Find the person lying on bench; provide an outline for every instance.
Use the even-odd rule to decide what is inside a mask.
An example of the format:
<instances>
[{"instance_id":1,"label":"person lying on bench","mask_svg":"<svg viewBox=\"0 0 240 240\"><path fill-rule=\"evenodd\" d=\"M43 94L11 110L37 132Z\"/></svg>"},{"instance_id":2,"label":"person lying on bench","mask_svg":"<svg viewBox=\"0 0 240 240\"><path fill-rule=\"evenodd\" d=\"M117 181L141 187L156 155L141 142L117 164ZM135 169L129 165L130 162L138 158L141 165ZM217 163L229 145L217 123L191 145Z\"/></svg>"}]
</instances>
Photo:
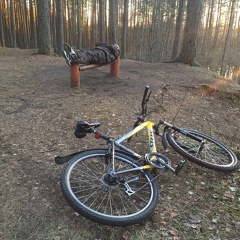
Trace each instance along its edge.
<instances>
[{"instance_id":1,"label":"person lying on bench","mask_svg":"<svg viewBox=\"0 0 240 240\"><path fill-rule=\"evenodd\" d=\"M63 51L63 55L66 60L68 65L75 64L73 63L84 64L105 64L113 62L115 62L120 55L120 49L118 45L116 44L109 44L105 42L95 43L95 47L94 49L86 50L76 50L72 47L71 47L66 43L64 44Z\"/></svg>"}]
</instances>

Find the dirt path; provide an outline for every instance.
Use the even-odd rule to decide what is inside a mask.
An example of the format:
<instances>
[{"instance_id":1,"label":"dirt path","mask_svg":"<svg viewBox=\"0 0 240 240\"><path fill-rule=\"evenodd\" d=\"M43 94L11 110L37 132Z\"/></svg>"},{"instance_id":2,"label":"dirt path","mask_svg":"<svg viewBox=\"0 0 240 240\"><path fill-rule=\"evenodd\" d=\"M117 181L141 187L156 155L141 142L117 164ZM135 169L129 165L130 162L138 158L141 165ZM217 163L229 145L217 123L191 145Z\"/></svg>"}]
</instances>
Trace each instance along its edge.
<instances>
[{"instance_id":1,"label":"dirt path","mask_svg":"<svg viewBox=\"0 0 240 240\"><path fill-rule=\"evenodd\" d=\"M59 178L62 167L54 163L54 156L67 154L90 147L102 147L106 144L96 140L89 136L81 140L74 138L73 131L76 121L81 119L101 122L101 131L116 137L130 130L140 109L140 102L145 85L150 85L153 90L149 108L153 122L164 118L179 125L203 131L216 137L238 152L240 148L240 86L221 78L205 69L195 68L180 64L152 64L127 60L121 60L120 78L110 77L108 66L81 73L81 89L70 89L69 69L63 58L37 55L35 50L25 50L0 48L0 143L0 170L1 190L0 239L51 239L55 240L76 239L175 239L237 239L240 233L240 184L239 171L231 174L218 173L204 169L188 162L181 175L177 178L167 171L158 181L161 199L153 216L144 223L133 227L119 228L97 225L75 214L64 200L59 187ZM144 149L144 140L139 136L131 142L131 146L140 151ZM174 164L177 156L170 151L169 155Z\"/></svg>"}]
</instances>

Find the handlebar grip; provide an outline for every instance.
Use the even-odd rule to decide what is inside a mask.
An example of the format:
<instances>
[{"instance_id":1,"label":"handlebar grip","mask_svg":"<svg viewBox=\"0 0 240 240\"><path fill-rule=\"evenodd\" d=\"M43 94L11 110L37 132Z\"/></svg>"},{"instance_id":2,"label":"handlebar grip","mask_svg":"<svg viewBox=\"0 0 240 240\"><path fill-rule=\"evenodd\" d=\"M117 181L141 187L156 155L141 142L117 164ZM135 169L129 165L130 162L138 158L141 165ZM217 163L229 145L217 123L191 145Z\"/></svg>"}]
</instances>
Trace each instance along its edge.
<instances>
[{"instance_id":1,"label":"handlebar grip","mask_svg":"<svg viewBox=\"0 0 240 240\"><path fill-rule=\"evenodd\" d=\"M145 88L144 95L143 96L143 100L145 100L147 96L148 91L150 87L147 85Z\"/></svg>"}]
</instances>

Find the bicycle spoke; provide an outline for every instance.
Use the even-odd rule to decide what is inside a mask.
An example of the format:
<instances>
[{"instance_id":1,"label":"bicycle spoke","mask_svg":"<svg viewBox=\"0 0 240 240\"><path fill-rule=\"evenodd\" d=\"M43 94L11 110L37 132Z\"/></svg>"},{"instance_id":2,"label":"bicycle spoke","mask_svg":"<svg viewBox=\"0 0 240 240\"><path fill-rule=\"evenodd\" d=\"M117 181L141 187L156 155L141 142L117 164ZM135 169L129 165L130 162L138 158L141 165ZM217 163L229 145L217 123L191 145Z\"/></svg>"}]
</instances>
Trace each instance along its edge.
<instances>
[{"instance_id":1,"label":"bicycle spoke","mask_svg":"<svg viewBox=\"0 0 240 240\"><path fill-rule=\"evenodd\" d=\"M126 225L129 223L137 222L149 215L153 210L157 204L158 194L156 183L151 174L147 171L140 170L140 163L134 162L127 156L117 153L115 155L115 172L131 169L138 169L133 171L118 173L114 175L110 170L109 166L105 161L105 156L107 152L104 150L91 150L80 154L73 158L65 168L62 174L61 183L61 187L65 197L70 205L81 214L92 220L93 218L102 223L109 223L112 225L115 220L118 225Z\"/></svg>"},{"instance_id":2,"label":"bicycle spoke","mask_svg":"<svg viewBox=\"0 0 240 240\"><path fill-rule=\"evenodd\" d=\"M177 152L185 158L202 166L212 169L224 171L231 171L237 169L238 165L236 156L230 149L220 142L211 137L208 136L200 132L194 130L184 129L184 132L190 134L182 134L181 132L169 131L167 134L167 139L169 143L173 148Z\"/></svg>"}]
</instances>

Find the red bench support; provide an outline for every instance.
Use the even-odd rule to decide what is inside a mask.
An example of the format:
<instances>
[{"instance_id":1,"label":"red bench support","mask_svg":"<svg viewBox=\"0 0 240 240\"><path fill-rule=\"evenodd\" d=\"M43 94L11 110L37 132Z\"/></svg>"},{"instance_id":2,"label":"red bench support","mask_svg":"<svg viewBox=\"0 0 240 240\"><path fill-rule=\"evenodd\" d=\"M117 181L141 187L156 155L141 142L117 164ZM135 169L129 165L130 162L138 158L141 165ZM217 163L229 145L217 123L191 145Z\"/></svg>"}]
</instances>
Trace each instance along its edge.
<instances>
[{"instance_id":1,"label":"red bench support","mask_svg":"<svg viewBox=\"0 0 240 240\"><path fill-rule=\"evenodd\" d=\"M71 78L71 87L78 87L79 89L80 85L80 77L79 64L73 64L70 66Z\"/></svg>"},{"instance_id":2,"label":"red bench support","mask_svg":"<svg viewBox=\"0 0 240 240\"><path fill-rule=\"evenodd\" d=\"M118 57L117 61L113 62L114 63L104 64L94 64L79 66L79 64L73 64L70 66L71 76L71 87L75 87L79 88L80 86L80 72L83 71L100 67L108 65L110 65L110 75L117 77L119 77L120 67L120 57Z\"/></svg>"}]
</instances>

